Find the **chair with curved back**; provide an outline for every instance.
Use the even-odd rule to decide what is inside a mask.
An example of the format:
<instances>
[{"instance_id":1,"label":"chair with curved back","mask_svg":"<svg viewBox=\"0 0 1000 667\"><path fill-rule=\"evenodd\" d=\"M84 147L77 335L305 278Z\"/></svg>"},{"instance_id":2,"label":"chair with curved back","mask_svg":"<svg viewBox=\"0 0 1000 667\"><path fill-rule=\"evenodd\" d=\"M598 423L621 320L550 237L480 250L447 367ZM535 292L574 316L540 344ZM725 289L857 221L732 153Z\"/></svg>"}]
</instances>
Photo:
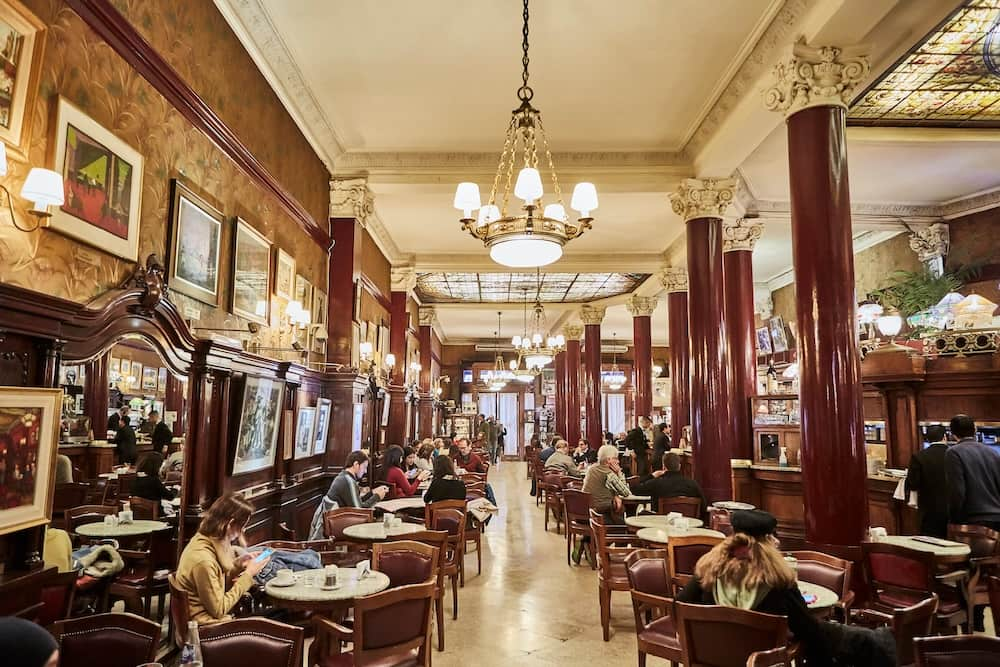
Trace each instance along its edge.
<instances>
[{"instance_id":1,"label":"chair with curved back","mask_svg":"<svg viewBox=\"0 0 1000 667\"><path fill-rule=\"evenodd\" d=\"M160 502L136 496L129 496L127 499L129 503L135 519L144 520L158 520L160 513Z\"/></svg>"},{"instance_id":2,"label":"chair with curved back","mask_svg":"<svg viewBox=\"0 0 1000 667\"><path fill-rule=\"evenodd\" d=\"M264 618L244 618L203 625L199 629L199 637L204 665L236 665L243 664L250 660L255 667L288 667L301 665L304 636L303 628Z\"/></svg>"},{"instance_id":3,"label":"chair with curved back","mask_svg":"<svg viewBox=\"0 0 1000 667\"><path fill-rule=\"evenodd\" d=\"M849 618L849 614L855 597L851 587L853 563L822 552L803 550L787 553L797 560L796 569L798 578L804 581L822 586L837 593L839 597L836 607L840 620L845 621Z\"/></svg>"},{"instance_id":4,"label":"chair with curved back","mask_svg":"<svg viewBox=\"0 0 1000 667\"><path fill-rule=\"evenodd\" d=\"M439 549L417 541L401 540L373 544L371 566L373 570L381 572L389 577L391 587L398 587L423 582L438 575Z\"/></svg>"},{"instance_id":5,"label":"chair with curved back","mask_svg":"<svg viewBox=\"0 0 1000 667\"><path fill-rule=\"evenodd\" d=\"M914 640L914 649L917 667L996 667L1000 653L1000 638L978 635L962 635L960 636L919 638Z\"/></svg>"},{"instance_id":6,"label":"chair with curved back","mask_svg":"<svg viewBox=\"0 0 1000 667\"><path fill-rule=\"evenodd\" d=\"M598 587L601 621L604 642L610 641L611 595L613 591L630 591L629 581L625 566L625 558L636 548L631 545L635 538L628 534L609 531L602 515L591 509L589 521L598 562Z\"/></svg>"},{"instance_id":7,"label":"chair with curved back","mask_svg":"<svg viewBox=\"0 0 1000 667\"><path fill-rule=\"evenodd\" d=\"M80 505L103 505L108 503L108 499L109 483L107 479L101 478L87 482L87 489L85 501ZM111 498L111 503L114 504L114 498Z\"/></svg>"},{"instance_id":8,"label":"chair with curved back","mask_svg":"<svg viewBox=\"0 0 1000 667\"><path fill-rule=\"evenodd\" d=\"M677 512L686 517L695 518L702 518L702 504L700 498L684 496L674 496L672 497L659 497L657 511L661 515L666 515L672 512Z\"/></svg>"},{"instance_id":9,"label":"chair with curved back","mask_svg":"<svg viewBox=\"0 0 1000 667\"><path fill-rule=\"evenodd\" d=\"M892 630L895 641L897 665L901 667L911 666L915 663L914 642L916 638L929 636L932 632L939 598L935 595L910 607L896 610L890 615L872 610L863 610L856 616L865 617L865 625L869 625L871 620L881 620L882 624L889 626Z\"/></svg>"},{"instance_id":10,"label":"chair with curved back","mask_svg":"<svg viewBox=\"0 0 1000 667\"><path fill-rule=\"evenodd\" d=\"M174 529L169 527L151 533L144 549L118 549L119 554L125 562L125 568L112 580L108 589L108 596L112 599L119 598L125 600L127 607L131 605L141 605L144 616L148 618L151 614L152 598L158 597L158 617L163 618L166 595L169 591L168 577L170 572L175 569L177 554L177 543L174 538Z\"/></svg>"},{"instance_id":11,"label":"chair with curved back","mask_svg":"<svg viewBox=\"0 0 1000 667\"><path fill-rule=\"evenodd\" d=\"M437 587L435 591L435 615L437 630L439 651L444 651L445 647L444 628L444 618L443 603L447 562L445 556L448 539L448 533L444 531L425 530L388 539L394 539L417 542L434 547L438 550Z\"/></svg>"},{"instance_id":12,"label":"chair with curved back","mask_svg":"<svg viewBox=\"0 0 1000 667\"><path fill-rule=\"evenodd\" d=\"M52 575L45 580L40 589L42 606L34 621L44 627L48 627L56 622L67 619L71 616L75 594L77 577L77 571L69 571Z\"/></svg>"},{"instance_id":13,"label":"chair with curved back","mask_svg":"<svg viewBox=\"0 0 1000 667\"><path fill-rule=\"evenodd\" d=\"M467 507L465 501L455 500L446 500L429 503L425 506L425 524L429 530L446 532L448 534L447 545L443 557L446 563L444 574L450 578L452 591L453 605L453 619L458 619L458 585L464 586L464 562L466 535L466 517Z\"/></svg>"},{"instance_id":14,"label":"chair with curved back","mask_svg":"<svg viewBox=\"0 0 1000 667\"><path fill-rule=\"evenodd\" d=\"M741 667L746 664L752 653L785 647L788 641L788 625L786 617L723 606L689 604L677 602L674 606L676 623L682 651L682 664L703 667Z\"/></svg>"},{"instance_id":15,"label":"chair with curved back","mask_svg":"<svg viewBox=\"0 0 1000 667\"><path fill-rule=\"evenodd\" d=\"M556 521L557 534L561 533L560 529L563 521L562 496L562 487L561 474L548 472L544 476L542 480L539 484L539 492L544 494L544 509L545 513L544 522L544 530L548 530L550 512Z\"/></svg>"},{"instance_id":16,"label":"chair with curved back","mask_svg":"<svg viewBox=\"0 0 1000 667\"><path fill-rule=\"evenodd\" d=\"M101 505L83 505L66 509L64 516L65 528L72 538L76 533L76 528L81 525L89 523L102 522L105 516L115 515L117 511L115 506ZM83 538L82 539L87 540L90 538Z\"/></svg>"},{"instance_id":17,"label":"chair with curved back","mask_svg":"<svg viewBox=\"0 0 1000 667\"><path fill-rule=\"evenodd\" d=\"M135 471L128 473L119 473L115 481L115 497L117 501L123 501L128 499L131 494L132 485L138 475Z\"/></svg>"},{"instance_id":18,"label":"chair with curved back","mask_svg":"<svg viewBox=\"0 0 1000 667\"><path fill-rule=\"evenodd\" d=\"M746 663L746 667L784 667L791 664L788 651L785 647L781 647L764 651L758 651L751 653Z\"/></svg>"},{"instance_id":19,"label":"chair with curved back","mask_svg":"<svg viewBox=\"0 0 1000 667\"><path fill-rule=\"evenodd\" d=\"M340 552L336 551L335 540L329 539L306 541L300 541L281 539L275 539L258 543L248 548L252 551L268 549L291 551L301 551L310 549L318 553L323 565L332 564L338 564Z\"/></svg>"},{"instance_id":20,"label":"chair with curved back","mask_svg":"<svg viewBox=\"0 0 1000 667\"><path fill-rule=\"evenodd\" d=\"M668 571L666 564L667 552L662 550L638 549L631 552L624 560L635 617L639 666L645 664L647 655L652 655L675 663L681 660L681 650L672 613L673 602Z\"/></svg>"},{"instance_id":21,"label":"chair with curved back","mask_svg":"<svg viewBox=\"0 0 1000 667\"><path fill-rule=\"evenodd\" d=\"M668 570L672 587L675 593L680 591L690 580L694 573L695 565L700 558L718 544L722 542L722 538L709 536L695 535L684 535L682 536L671 536L667 544L668 558Z\"/></svg>"},{"instance_id":22,"label":"chair with curved back","mask_svg":"<svg viewBox=\"0 0 1000 667\"><path fill-rule=\"evenodd\" d=\"M974 607L989 604L989 596L986 583L987 577L1000 575L1000 533L984 526L972 525L950 524L948 528L948 540L969 544L971 552L969 562L970 568L970 576L967 582L964 598L967 604L967 613L970 620L974 618Z\"/></svg>"},{"instance_id":23,"label":"chair with curved back","mask_svg":"<svg viewBox=\"0 0 1000 667\"><path fill-rule=\"evenodd\" d=\"M64 514L67 509L88 504L87 499L90 487L87 483L79 482L69 482L54 485L53 496L53 513L52 520L54 523L64 518Z\"/></svg>"},{"instance_id":24,"label":"chair with curved back","mask_svg":"<svg viewBox=\"0 0 1000 667\"><path fill-rule=\"evenodd\" d=\"M338 547L343 546L345 550L340 557L337 564L347 566L352 566L363 560L370 558L370 549L367 543L358 542L344 535L344 529L349 526L374 522L374 510L366 508L338 508L323 513L323 533L325 537L332 538Z\"/></svg>"},{"instance_id":25,"label":"chair with curved back","mask_svg":"<svg viewBox=\"0 0 1000 667\"><path fill-rule=\"evenodd\" d=\"M130 667L155 661L161 630L160 626L155 622L130 613L103 613L57 622L52 627L52 633L59 643L60 667L90 667L98 663L102 667Z\"/></svg>"},{"instance_id":26,"label":"chair with curved back","mask_svg":"<svg viewBox=\"0 0 1000 667\"><path fill-rule=\"evenodd\" d=\"M174 574L169 574L168 579L168 585L170 593L170 613L169 618L172 638L177 648L182 648L187 638L188 623L190 618L190 607L187 592L179 588Z\"/></svg>"},{"instance_id":27,"label":"chair with curved back","mask_svg":"<svg viewBox=\"0 0 1000 667\"><path fill-rule=\"evenodd\" d=\"M566 489L562 492L563 502L563 512L565 523L566 549L566 561L568 566L571 562L570 557L572 549L576 547L577 540L591 536L590 521L590 510L591 494L578 490ZM594 543L591 538L587 543L588 556L592 569L596 569L596 558L594 550Z\"/></svg>"}]
</instances>

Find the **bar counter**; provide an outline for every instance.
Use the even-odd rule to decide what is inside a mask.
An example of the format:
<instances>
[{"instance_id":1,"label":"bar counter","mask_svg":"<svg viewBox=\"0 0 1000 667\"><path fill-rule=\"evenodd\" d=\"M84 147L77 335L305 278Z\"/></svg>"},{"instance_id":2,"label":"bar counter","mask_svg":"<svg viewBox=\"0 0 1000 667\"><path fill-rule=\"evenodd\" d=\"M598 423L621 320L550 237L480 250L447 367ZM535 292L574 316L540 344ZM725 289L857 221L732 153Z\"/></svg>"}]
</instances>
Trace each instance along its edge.
<instances>
[{"instance_id":1,"label":"bar counter","mask_svg":"<svg viewBox=\"0 0 1000 667\"><path fill-rule=\"evenodd\" d=\"M79 443L60 443L58 447L58 453L68 456L72 463L73 467L81 471L83 480L94 479L99 475L103 473L111 472L116 463L115 452L116 448L115 444L105 441L94 441ZM141 455L152 451L152 442L137 442L137 454Z\"/></svg>"}]
</instances>

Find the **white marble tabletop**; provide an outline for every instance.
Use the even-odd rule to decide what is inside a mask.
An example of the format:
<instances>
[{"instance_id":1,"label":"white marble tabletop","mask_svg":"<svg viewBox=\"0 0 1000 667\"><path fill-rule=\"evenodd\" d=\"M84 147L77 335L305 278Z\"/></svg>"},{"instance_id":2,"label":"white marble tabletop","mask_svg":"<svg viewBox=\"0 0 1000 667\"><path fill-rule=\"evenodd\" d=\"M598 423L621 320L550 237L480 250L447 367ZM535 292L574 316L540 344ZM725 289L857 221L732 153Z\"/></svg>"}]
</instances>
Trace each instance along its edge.
<instances>
[{"instance_id":1,"label":"white marble tabletop","mask_svg":"<svg viewBox=\"0 0 1000 667\"><path fill-rule=\"evenodd\" d=\"M839 595L832 590L817 584L802 581L798 581L797 584L799 589L803 596L808 595L816 596L812 602L807 601L807 607L811 610L819 610L828 608L834 606L839 600Z\"/></svg>"},{"instance_id":2,"label":"white marble tabletop","mask_svg":"<svg viewBox=\"0 0 1000 667\"><path fill-rule=\"evenodd\" d=\"M339 567L338 572L338 586L333 589L325 589L322 585L325 579L324 569L313 569L300 571L294 574L295 582L292 586L276 586L273 578L265 586L265 591L268 596L276 600L284 600L298 602L314 602L319 603L349 600L383 591L389 587L390 579L382 572L372 571L363 579L359 579L357 567Z\"/></svg>"},{"instance_id":3,"label":"white marble tabletop","mask_svg":"<svg viewBox=\"0 0 1000 667\"><path fill-rule=\"evenodd\" d=\"M635 528L660 528L668 526L668 519L667 515L647 514L645 515L630 516L625 518L626 525ZM686 520L687 528L699 528L703 526L703 522L701 519L686 517L680 517Z\"/></svg>"},{"instance_id":4,"label":"white marble tabletop","mask_svg":"<svg viewBox=\"0 0 1000 667\"><path fill-rule=\"evenodd\" d=\"M933 553L936 557L951 558L961 558L970 556L971 552L969 545L958 542L953 542L936 538L921 536L910 536L889 535L877 537L875 541L906 547L914 550ZM943 544L933 544L923 539L939 541Z\"/></svg>"},{"instance_id":5,"label":"white marble tabletop","mask_svg":"<svg viewBox=\"0 0 1000 667\"><path fill-rule=\"evenodd\" d=\"M647 502L651 501L651 496L645 495L636 495L632 494L624 498L623 500L629 502Z\"/></svg>"},{"instance_id":6,"label":"white marble tabletop","mask_svg":"<svg viewBox=\"0 0 1000 667\"><path fill-rule=\"evenodd\" d=\"M425 507L426 504L421 496L401 498L390 500L386 500L376 503L374 507L381 509L386 512L393 513L408 509L419 509Z\"/></svg>"},{"instance_id":7,"label":"white marble tabletop","mask_svg":"<svg viewBox=\"0 0 1000 667\"><path fill-rule=\"evenodd\" d=\"M667 544L670 537L703 536L710 537L725 538L724 534L720 532L703 528L692 528L654 527L640 528L636 534L636 536L643 541L660 544Z\"/></svg>"},{"instance_id":8,"label":"white marble tabletop","mask_svg":"<svg viewBox=\"0 0 1000 667\"><path fill-rule=\"evenodd\" d=\"M422 531L426 529L423 525L404 522L398 526L394 526L386 530L382 522L373 522L369 523L358 524L346 527L343 532L345 536L358 540L377 541L385 540L388 536L396 536L409 534Z\"/></svg>"},{"instance_id":9,"label":"white marble tabletop","mask_svg":"<svg viewBox=\"0 0 1000 667\"><path fill-rule=\"evenodd\" d=\"M120 473L112 472L106 473L100 473L98 476L102 478L109 479L117 479ZM144 477L147 475L142 472L135 473L135 471L131 471L129 472L134 473L139 477ZM121 473L122 474L129 474L127 473Z\"/></svg>"},{"instance_id":10,"label":"white marble tabletop","mask_svg":"<svg viewBox=\"0 0 1000 667\"><path fill-rule=\"evenodd\" d=\"M87 523L76 527L75 532L81 536L99 538L111 538L143 535L168 528L169 524L160 521L136 520L129 523L110 525L101 522Z\"/></svg>"},{"instance_id":11,"label":"white marble tabletop","mask_svg":"<svg viewBox=\"0 0 1000 667\"><path fill-rule=\"evenodd\" d=\"M735 501L719 501L711 504L713 508L735 511L740 510L752 510L756 509L754 505L747 503Z\"/></svg>"}]
</instances>

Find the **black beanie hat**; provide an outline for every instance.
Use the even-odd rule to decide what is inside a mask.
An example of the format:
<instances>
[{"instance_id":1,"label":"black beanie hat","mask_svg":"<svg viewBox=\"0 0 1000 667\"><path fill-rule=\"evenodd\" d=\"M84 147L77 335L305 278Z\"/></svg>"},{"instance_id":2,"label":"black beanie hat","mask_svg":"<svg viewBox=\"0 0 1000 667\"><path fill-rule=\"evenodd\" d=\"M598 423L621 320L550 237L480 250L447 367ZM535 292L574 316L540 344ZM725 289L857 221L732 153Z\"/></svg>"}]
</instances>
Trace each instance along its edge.
<instances>
[{"instance_id":1,"label":"black beanie hat","mask_svg":"<svg viewBox=\"0 0 1000 667\"><path fill-rule=\"evenodd\" d=\"M755 538L761 538L775 533L777 526L777 519L771 514L765 511L757 510L739 510L731 513L731 525L735 533L743 533Z\"/></svg>"},{"instance_id":2,"label":"black beanie hat","mask_svg":"<svg viewBox=\"0 0 1000 667\"><path fill-rule=\"evenodd\" d=\"M27 620L15 617L2 617L0 621L0 653L3 657L3 664L18 667L44 667L58 648L58 644L51 634L40 626Z\"/></svg>"}]
</instances>

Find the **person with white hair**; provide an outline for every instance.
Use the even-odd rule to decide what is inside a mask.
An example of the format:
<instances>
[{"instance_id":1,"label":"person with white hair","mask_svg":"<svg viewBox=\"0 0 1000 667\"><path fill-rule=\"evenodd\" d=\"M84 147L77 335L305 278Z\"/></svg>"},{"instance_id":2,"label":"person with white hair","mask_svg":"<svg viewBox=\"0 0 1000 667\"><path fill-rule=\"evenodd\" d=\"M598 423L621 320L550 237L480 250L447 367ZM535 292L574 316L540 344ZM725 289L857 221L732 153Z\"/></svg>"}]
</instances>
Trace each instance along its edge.
<instances>
[{"instance_id":1,"label":"person with white hair","mask_svg":"<svg viewBox=\"0 0 1000 667\"><path fill-rule=\"evenodd\" d=\"M599 448L597 454L597 465L591 466L586 473L582 490L591 495L591 508L601 513L606 524L622 524L623 498L630 496L630 489L620 466L618 449L612 445L604 445ZM579 564L584 545L590 538L584 537L574 550L573 555L574 563Z\"/></svg>"}]
</instances>

